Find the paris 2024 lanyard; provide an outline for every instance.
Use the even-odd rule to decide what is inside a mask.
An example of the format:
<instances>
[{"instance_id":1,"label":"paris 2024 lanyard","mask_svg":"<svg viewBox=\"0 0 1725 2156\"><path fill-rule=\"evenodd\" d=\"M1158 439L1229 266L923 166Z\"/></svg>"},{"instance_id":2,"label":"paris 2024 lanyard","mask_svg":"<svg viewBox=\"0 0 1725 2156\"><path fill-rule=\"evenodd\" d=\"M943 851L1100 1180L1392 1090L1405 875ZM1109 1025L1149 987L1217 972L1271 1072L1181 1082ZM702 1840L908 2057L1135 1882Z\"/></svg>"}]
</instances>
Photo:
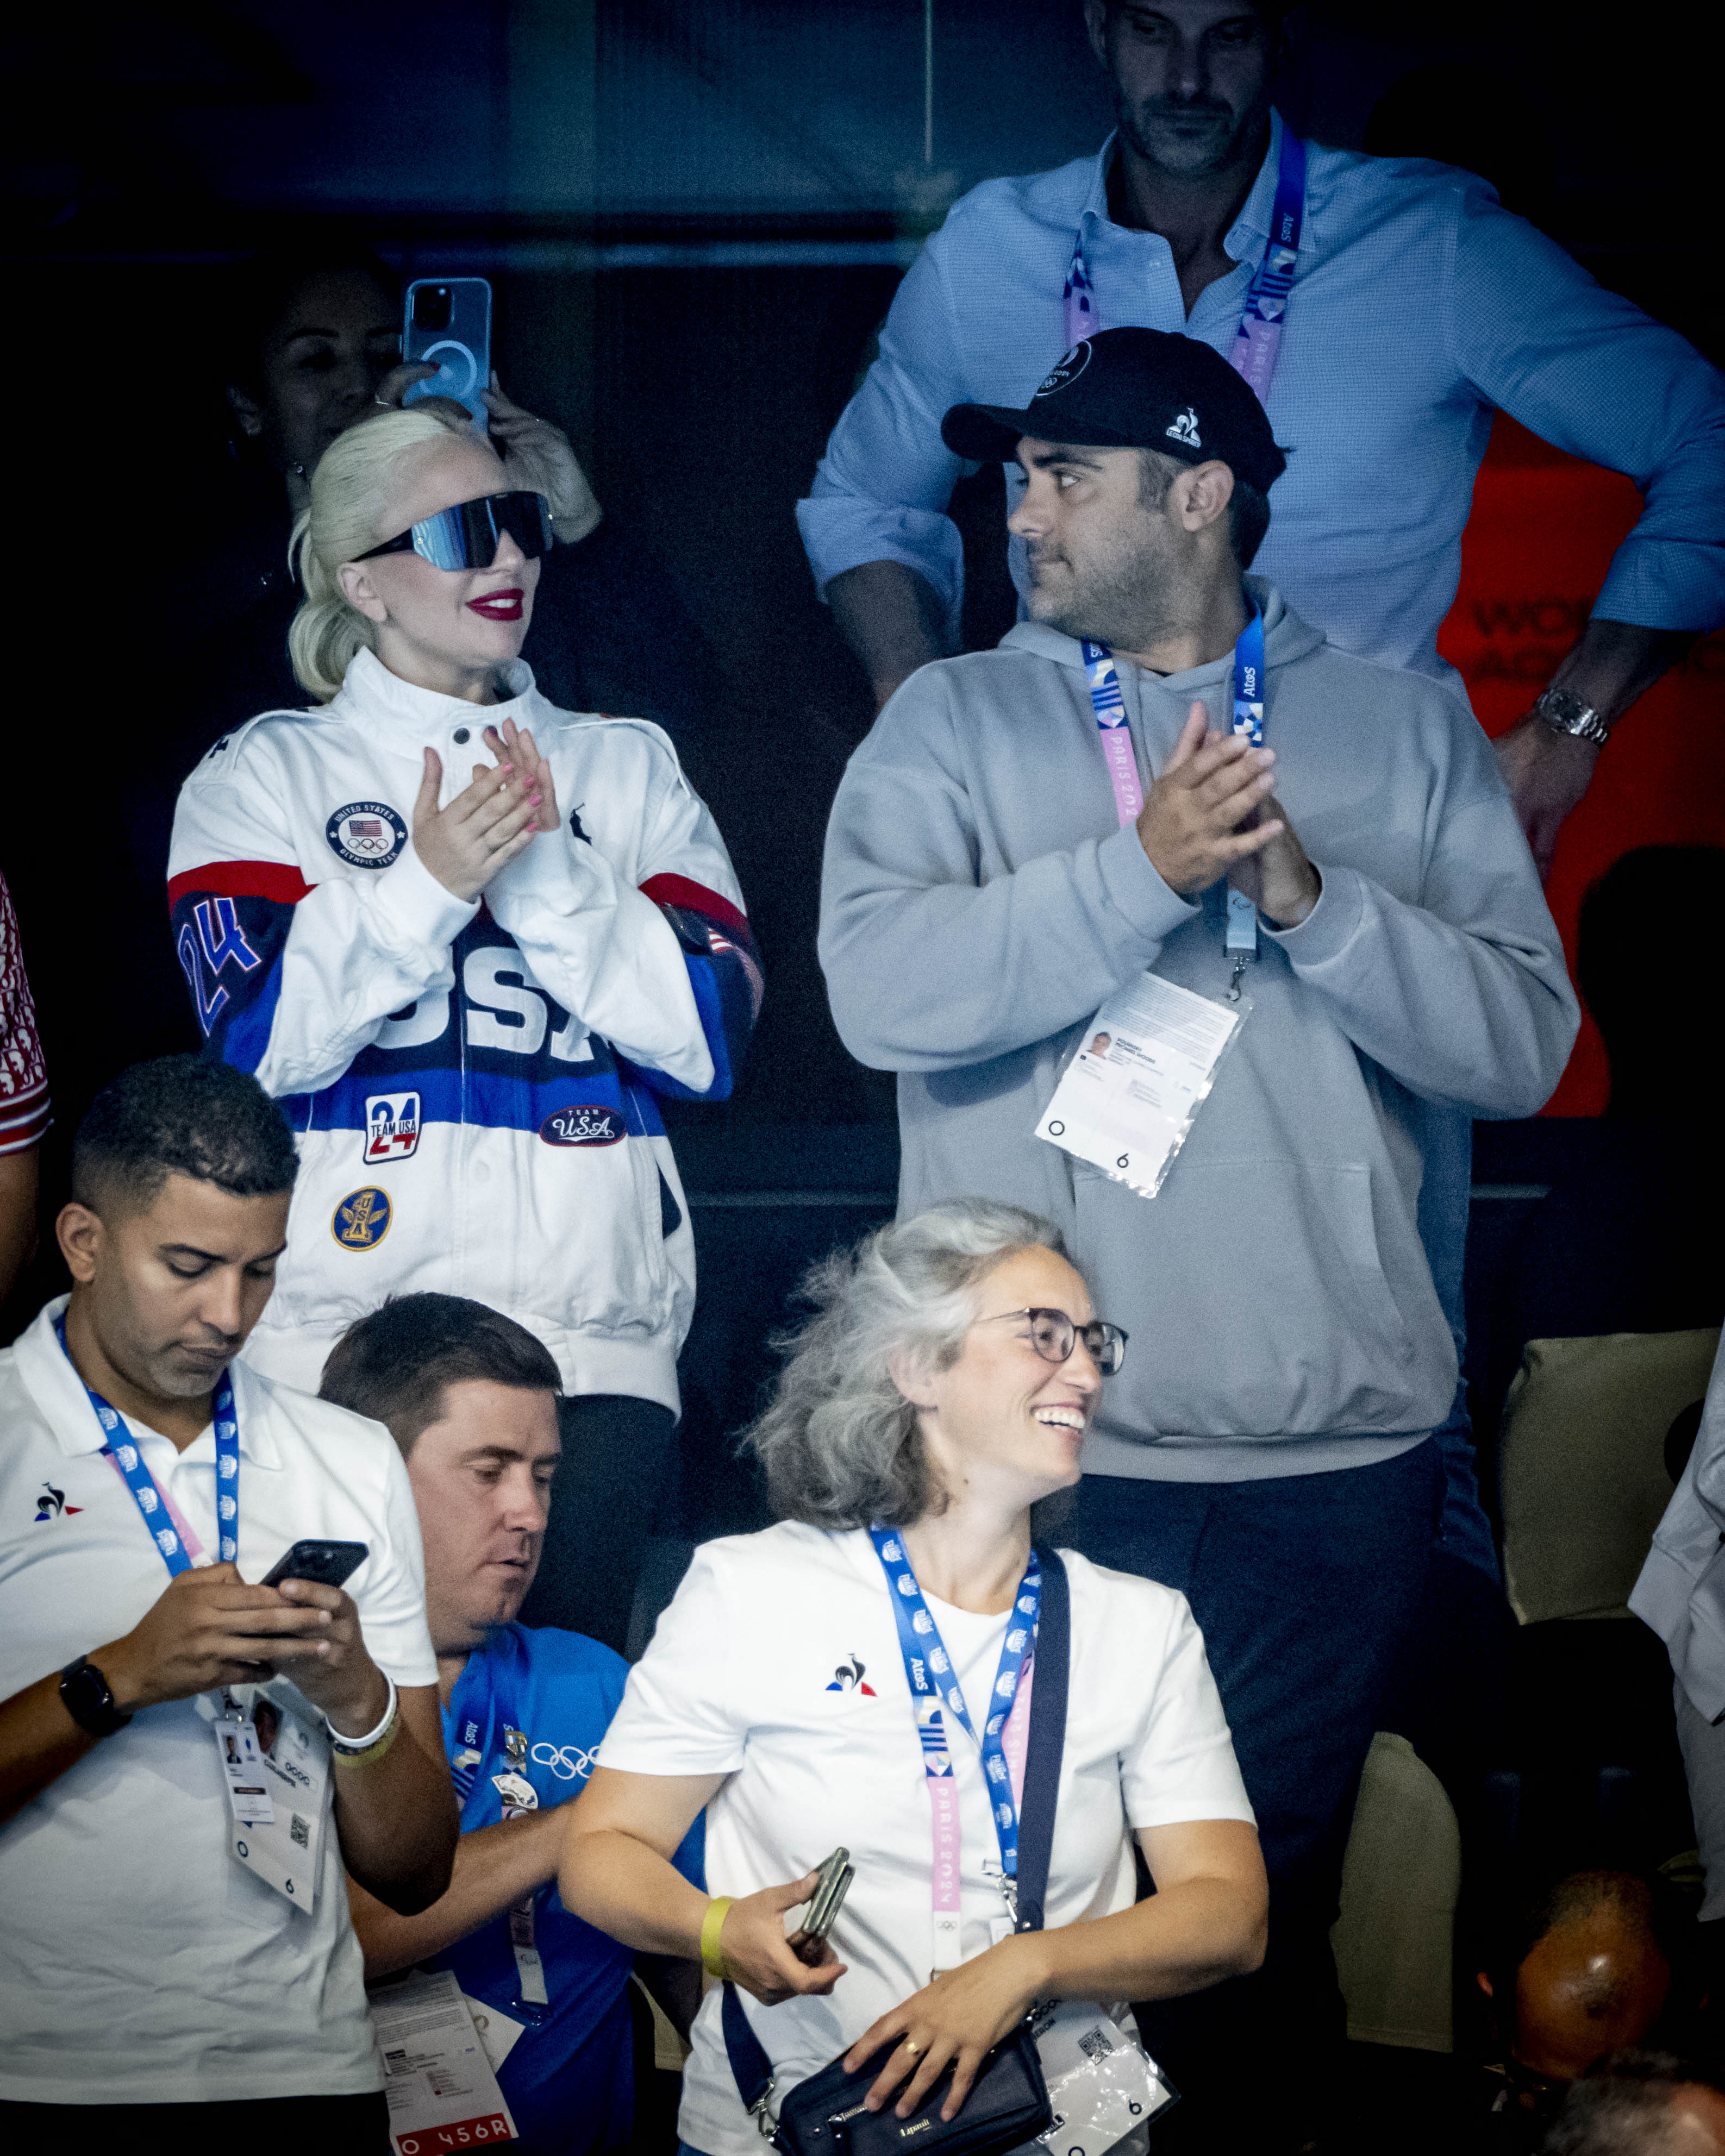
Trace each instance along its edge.
<instances>
[{"instance_id":1,"label":"paris 2024 lanyard","mask_svg":"<svg viewBox=\"0 0 1725 2156\"><path fill-rule=\"evenodd\" d=\"M122 1472L147 1530L171 1575L177 1577L192 1568L192 1558L173 1525L167 1504L119 1412L85 1382L85 1389L107 1442L104 1448ZM239 1512L239 1445L231 1377L224 1367L214 1389L212 1404L216 1445L220 1561L237 1562ZM70 1363L63 1315L54 1321L56 1335Z\"/></svg>"},{"instance_id":2,"label":"paris 2024 lanyard","mask_svg":"<svg viewBox=\"0 0 1725 2156\"><path fill-rule=\"evenodd\" d=\"M1088 686L1121 827L1134 822L1144 805L1119 678L1110 646L1084 639L1081 646ZM1263 742L1265 658L1261 610L1247 597L1251 613L1234 648L1232 732L1260 747ZM1230 886L1227 892L1224 951L1233 967L1227 999L1239 1003L1245 968L1258 956L1257 911L1251 899Z\"/></svg>"},{"instance_id":3,"label":"paris 2024 lanyard","mask_svg":"<svg viewBox=\"0 0 1725 2156\"><path fill-rule=\"evenodd\" d=\"M1018 1861L1019 1810L1007 1743L1009 1722L1020 1735L1028 1727L1024 1712L1014 1713L1026 1662L1034 1649L1042 1576L1034 1549L1009 1614L1000 1660L980 1733L973 1721L957 1676L899 1536L877 1526L870 1533L887 1578L906 1671L913 1700L932 1811L934 1972L957 1968L961 1959L961 1835L959 1797L947 1735L948 1713L977 1746L983 1763L1000 1853L1001 1888L1007 1912L990 1930L1003 1937L1013 1928Z\"/></svg>"}]
</instances>

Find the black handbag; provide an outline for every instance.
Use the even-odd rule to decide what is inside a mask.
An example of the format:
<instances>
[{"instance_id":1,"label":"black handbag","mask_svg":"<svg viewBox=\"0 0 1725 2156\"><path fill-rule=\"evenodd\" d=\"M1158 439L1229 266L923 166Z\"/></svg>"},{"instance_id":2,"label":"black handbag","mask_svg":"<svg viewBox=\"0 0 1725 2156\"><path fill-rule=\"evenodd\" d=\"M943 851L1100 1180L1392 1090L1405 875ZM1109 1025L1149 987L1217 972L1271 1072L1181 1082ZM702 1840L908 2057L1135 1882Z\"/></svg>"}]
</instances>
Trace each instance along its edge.
<instances>
[{"instance_id":1,"label":"black handbag","mask_svg":"<svg viewBox=\"0 0 1725 2156\"><path fill-rule=\"evenodd\" d=\"M1052 2123L1052 2111L1035 2043L1027 2019L985 2057L960 2112L949 2122L939 2115L950 2086L951 2068L941 2075L916 2112L901 2119L891 2105L870 2113L862 2102L883 2064L879 2055L855 2072L845 2071L842 2056L790 2090L780 2107L770 2144L783 2156L886 2156L890 2150L941 2151L941 2156L1000 2156L1041 2134ZM1015 1929L1023 1932L1042 1928L1065 1723L1070 1656L1070 1600L1067 1578L1060 1556L1051 1548L1040 1552L1042 1582L1019 1835ZM724 1986L721 2027L730 2061L743 2103L765 2133L773 2085L771 2063L746 2016L734 1985Z\"/></svg>"}]
</instances>

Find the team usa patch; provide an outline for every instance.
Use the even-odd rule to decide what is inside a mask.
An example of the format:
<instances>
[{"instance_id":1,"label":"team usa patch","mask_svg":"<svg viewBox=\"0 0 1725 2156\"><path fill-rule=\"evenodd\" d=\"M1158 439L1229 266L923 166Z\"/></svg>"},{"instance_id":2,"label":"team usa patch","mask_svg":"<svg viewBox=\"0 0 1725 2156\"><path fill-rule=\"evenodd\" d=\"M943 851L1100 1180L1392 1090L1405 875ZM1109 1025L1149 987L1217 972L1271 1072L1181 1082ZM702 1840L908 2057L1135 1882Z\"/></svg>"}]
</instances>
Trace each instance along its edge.
<instances>
[{"instance_id":1,"label":"team usa patch","mask_svg":"<svg viewBox=\"0 0 1725 2156\"><path fill-rule=\"evenodd\" d=\"M416 1091L367 1097L366 1103L366 1135L363 1153L364 1163L369 1166L411 1158L417 1151L421 1126L420 1096Z\"/></svg>"},{"instance_id":2,"label":"team usa patch","mask_svg":"<svg viewBox=\"0 0 1725 2156\"><path fill-rule=\"evenodd\" d=\"M388 803L371 801L349 803L334 812L326 823L326 839L336 855L351 865L378 870L388 866L398 858L408 837L407 824L398 813Z\"/></svg>"},{"instance_id":3,"label":"team usa patch","mask_svg":"<svg viewBox=\"0 0 1725 2156\"><path fill-rule=\"evenodd\" d=\"M543 1142L557 1147L606 1147L615 1144L627 1135L626 1127L619 1112L602 1106L573 1106L556 1111L542 1122L538 1134Z\"/></svg>"},{"instance_id":4,"label":"team usa patch","mask_svg":"<svg viewBox=\"0 0 1725 2156\"><path fill-rule=\"evenodd\" d=\"M372 1186L361 1188L343 1199L338 1204L331 1219L331 1234L338 1244L347 1250L363 1250L372 1249L385 1238L393 1222L393 1204L387 1193Z\"/></svg>"}]
</instances>

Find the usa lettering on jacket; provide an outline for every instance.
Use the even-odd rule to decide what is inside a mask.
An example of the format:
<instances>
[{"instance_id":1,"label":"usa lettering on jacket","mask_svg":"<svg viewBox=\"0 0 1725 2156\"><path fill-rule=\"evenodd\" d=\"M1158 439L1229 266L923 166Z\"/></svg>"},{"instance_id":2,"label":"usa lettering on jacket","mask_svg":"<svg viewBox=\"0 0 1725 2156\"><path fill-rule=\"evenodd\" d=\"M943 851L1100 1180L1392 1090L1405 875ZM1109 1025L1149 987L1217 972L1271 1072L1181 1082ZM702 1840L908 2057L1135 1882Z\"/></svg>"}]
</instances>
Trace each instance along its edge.
<instances>
[{"instance_id":1,"label":"usa lettering on jacket","mask_svg":"<svg viewBox=\"0 0 1725 2156\"><path fill-rule=\"evenodd\" d=\"M762 975L735 876L719 833L660 731L642 721L564 713L545 701L518 665L511 701L485 710L410 686L362 652L336 700L321 710L264 714L218 742L184 785L176 819L168 881L176 948L208 1052L251 1071L281 1101L299 1136L301 1165L277 1288L249 1351L261 1368L314 1389L326 1348L355 1317L408 1286L470 1294L514 1314L547 1342L573 1388L627 1392L676 1405L675 1359L693 1309L693 1249L680 1180L657 1105L663 1097L717 1100L728 1096L760 1004ZM427 744L444 760L445 805L489 762L480 734L512 716L552 765L560 819L469 903L447 891L418 859L409 824Z\"/></svg>"}]
</instances>

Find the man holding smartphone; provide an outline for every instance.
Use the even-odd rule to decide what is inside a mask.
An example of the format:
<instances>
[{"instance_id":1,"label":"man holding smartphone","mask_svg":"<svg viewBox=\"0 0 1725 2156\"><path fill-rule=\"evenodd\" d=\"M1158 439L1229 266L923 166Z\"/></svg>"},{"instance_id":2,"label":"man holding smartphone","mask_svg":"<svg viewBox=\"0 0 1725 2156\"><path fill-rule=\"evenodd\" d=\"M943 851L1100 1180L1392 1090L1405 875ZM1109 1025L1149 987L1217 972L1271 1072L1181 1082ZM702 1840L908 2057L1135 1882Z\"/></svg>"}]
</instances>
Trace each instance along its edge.
<instances>
[{"instance_id":1,"label":"man holding smartphone","mask_svg":"<svg viewBox=\"0 0 1725 2156\"><path fill-rule=\"evenodd\" d=\"M544 1344L517 1322L472 1299L427 1291L393 1298L350 1329L330 1353L320 1396L387 1425L403 1455L424 1540L427 1597L450 1771L461 1805L462 1835L449 1891L430 1907L403 1913L356 1874L350 1888L353 1919L372 1979L420 1964L452 1971L487 2023L487 2040L523 2149L536 2156L574 2156L631 2145L635 2129L633 2029L627 1994L633 1953L563 1908L555 1885L567 1822L560 1809L583 1789L624 1690L628 1665L610 1647L572 1631L516 1621L538 1567L560 1453L558 1367ZM685 2029L699 2000L694 1964L644 1956L644 1975ZM703 1836L698 1824L678 1855L679 1867L700 1881Z\"/></svg>"},{"instance_id":2,"label":"man holding smartphone","mask_svg":"<svg viewBox=\"0 0 1725 2156\"><path fill-rule=\"evenodd\" d=\"M261 1378L236 1358L270 1296L285 1233L296 1158L286 1119L255 1081L233 1068L183 1056L133 1066L95 1100L74 1142L73 1193L55 1227L73 1283L0 1358L0 2118L18 2143L79 2151L264 2123L336 2156L388 2147L387 2113L344 1888L343 1866L398 1910L434 1902L448 1883L456 1822L439 1749L418 1530L401 1463L380 1431ZM347 1589L264 1574L305 1537L364 1546Z\"/></svg>"}]
</instances>

